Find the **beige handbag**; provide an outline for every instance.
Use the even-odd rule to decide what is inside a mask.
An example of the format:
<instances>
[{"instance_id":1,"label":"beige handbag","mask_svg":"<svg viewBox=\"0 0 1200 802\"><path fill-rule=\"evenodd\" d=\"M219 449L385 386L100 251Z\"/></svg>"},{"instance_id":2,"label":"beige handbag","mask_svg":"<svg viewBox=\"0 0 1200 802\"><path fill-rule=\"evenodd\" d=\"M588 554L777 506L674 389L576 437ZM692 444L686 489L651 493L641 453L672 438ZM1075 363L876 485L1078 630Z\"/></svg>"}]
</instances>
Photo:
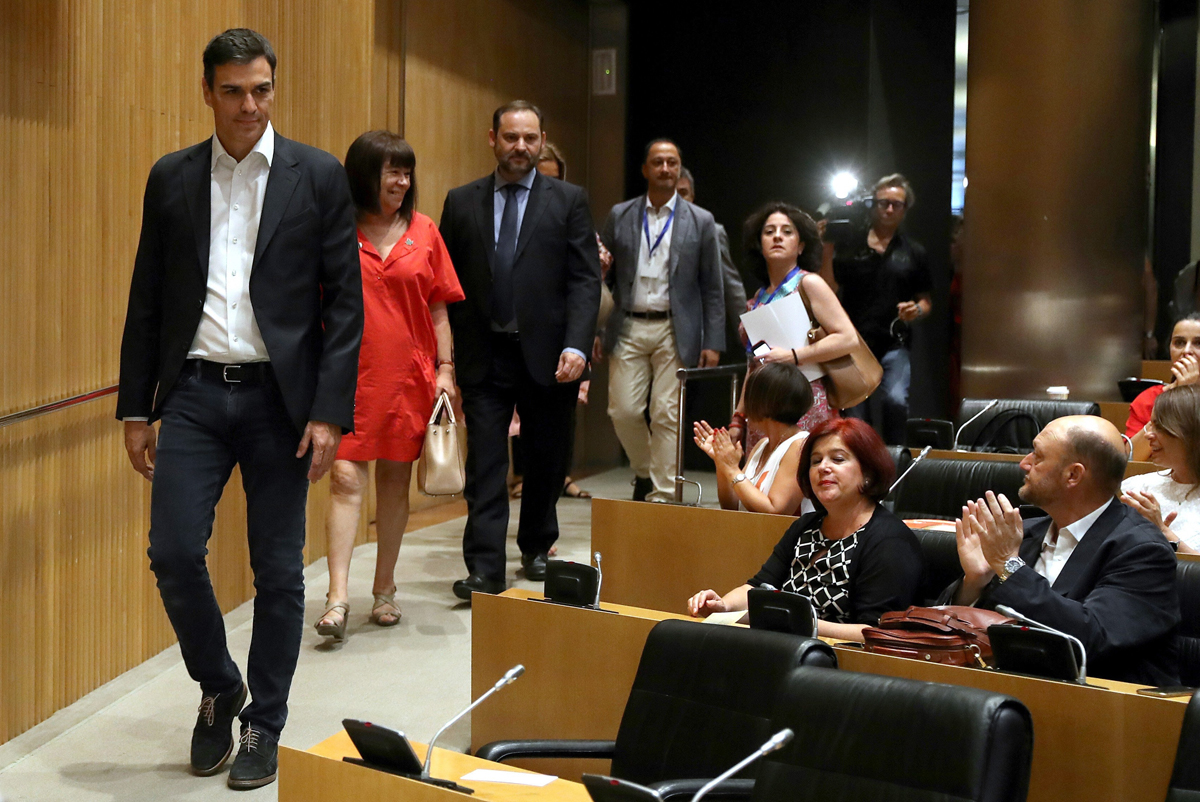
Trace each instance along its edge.
<instances>
[{"instance_id":1,"label":"beige handbag","mask_svg":"<svg viewBox=\"0 0 1200 802\"><path fill-rule=\"evenodd\" d=\"M855 330L856 344L848 354L819 364L825 372L828 400L831 408L841 410L854 406L866 400L881 383L883 369L859 333ZM809 345L827 337L827 333L816 319L801 279L799 286L800 295L812 325L808 335Z\"/></svg>"},{"instance_id":2,"label":"beige handbag","mask_svg":"<svg viewBox=\"0 0 1200 802\"><path fill-rule=\"evenodd\" d=\"M435 403L426 431L422 454L418 468L418 486L421 492L433 496L455 495L463 492L465 485L465 465L457 426L451 402L447 394L442 392ZM447 422L440 422L444 411Z\"/></svg>"}]
</instances>

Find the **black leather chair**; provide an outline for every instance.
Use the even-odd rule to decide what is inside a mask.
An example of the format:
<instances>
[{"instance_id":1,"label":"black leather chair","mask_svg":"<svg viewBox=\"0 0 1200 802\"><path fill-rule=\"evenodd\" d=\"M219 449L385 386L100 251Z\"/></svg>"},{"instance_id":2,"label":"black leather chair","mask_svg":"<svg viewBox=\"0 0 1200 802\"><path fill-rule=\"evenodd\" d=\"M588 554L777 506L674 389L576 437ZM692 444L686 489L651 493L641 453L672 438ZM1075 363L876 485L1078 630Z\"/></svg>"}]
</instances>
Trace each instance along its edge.
<instances>
[{"instance_id":1,"label":"black leather chair","mask_svg":"<svg viewBox=\"0 0 1200 802\"><path fill-rule=\"evenodd\" d=\"M857 800L916 802L954 800L978 802L1020 802L1028 793L1033 737L1032 720L1026 707L1015 698L978 689L851 672L832 672L803 668L794 671L781 694L774 723L776 728L790 727L796 735L789 745L764 759L752 796L753 802L835 802Z\"/></svg>"},{"instance_id":2,"label":"black leather chair","mask_svg":"<svg viewBox=\"0 0 1200 802\"><path fill-rule=\"evenodd\" d=\"M937 603L938 598L943 591L964 574L957 550L956 535L952 532L947 532L928 530L912 530L918 541L925 561L926 570L920 593L923 605L931 606Z\"/></svg>"},{"instance_id":3,"label":"black leather chair","mask_svg":"<svg viewBox=\"0 0 1200 802\"><path fill-rule=\"evenodd\" d=\"M1174 768L1165 802L1200 802L1200 760L1196 760L1200 752L1200 692L1192 696L1185 713Z\"/></svg>"},{"instance_id":4,"label":"black leather chair","mask_svg":"<svg viewBox=\"0 0 1200 802\"><path fill-rule=\"evenodd\" d=\"M1012 453L1023 453L1032 449L1032 440L1042 428L1053 419L1071 415L1100 415L1099 403L1087 401L1064 401L1017 399L1003 399L976 420L972 421L993 399L963 399L956 421L959 447L984 448Z\"/></svg>"},{"instance_id":5,"label":"black leather chair","mask_svg":"<svg viewBox=\"0 0 1200 802\"><path fill-rule=\"evenodd\" d=\"M910 449L905 446L888 446L887 450L892 459L896 469L896 477L899 477L904 471L914 460Z\"/></svg>"},{"instance_id":6,"label":"black leather chair","mask_svg":"<svg viewBox=\"0 0 1200 802\"><path fill-rule=\"evenodd\" d=\"M1180 560L1177 566L1177 584L1179 594L1182 620L1178 632L1178 645L1180 669L1180 677L1182 684L1193 687L1200 687L1200 563ZM1200 732L1196 738L1200 743ZM1199 757L1200 753L1193 753Z\"/></svg>"},{"instance_id":7,"label":"black leather chair","mask_svg":"<svg viewBox=\"0 0 1200 802\"><path fill-rule=\"evenodd\" d=\"M717 776L762 744L774 731L771 724L779 691L794 668L804 665L819 669L837 668L833 649L821 641L777 632L709 625L679 620L667 620L655 625L647 640L615 741L541 740L497 741L481 746L476 755L489 760L538 757L611 759L611 776L654 788L665 797L692 795L710 778ZM754 765L713 793L748 797L758 766Z\"/></svg>"},{"instance_id":8,"label":"black leather chair","mask_svg":"<svg viewBox=\"0 0 1200 802\"><path fill-rule=\"evenodd\" d=\"M953 520L961 515L961 508L967 501L982 497L986 490L1003 493L1015 503L1017 492L1025 480L1018 463L1001 461L936 459L927 458L918 464L895 491L895 514L902 518L934 518Z\"/></svg>"}]
</instances>

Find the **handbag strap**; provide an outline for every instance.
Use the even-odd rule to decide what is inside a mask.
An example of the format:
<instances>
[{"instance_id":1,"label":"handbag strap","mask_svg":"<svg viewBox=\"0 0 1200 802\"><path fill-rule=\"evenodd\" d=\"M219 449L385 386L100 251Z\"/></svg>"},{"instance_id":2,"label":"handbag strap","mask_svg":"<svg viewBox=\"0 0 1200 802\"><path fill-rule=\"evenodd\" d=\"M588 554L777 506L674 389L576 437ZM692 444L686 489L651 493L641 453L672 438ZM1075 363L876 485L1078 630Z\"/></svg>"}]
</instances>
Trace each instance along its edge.
<instances>
[{"instance_id":1,"label":"handbag strap","mask_svg":"<svg viewBox=\"0 0 1200 802\"><path fill-rule=\"evenodd\" d=\"M805 272L800 279L797 288L809 319L810 323L810 328L815 328L821 325L814 315L808 295L804 287L804 278L808 275Z\"/></svg>"},{"instance_id":2,"label":"handbag strap","mask_svg":"<svg viewBox=\"0 0 1200 802\"><path fill-rule=\"evenodd\" d=\"M450 425L455 426L457 425L452 405L446 392L442 391L439 395L434 405L428 425L432 426L438 423L441 413L445 411L448 417Z\"/></svg>"}]
</instances>

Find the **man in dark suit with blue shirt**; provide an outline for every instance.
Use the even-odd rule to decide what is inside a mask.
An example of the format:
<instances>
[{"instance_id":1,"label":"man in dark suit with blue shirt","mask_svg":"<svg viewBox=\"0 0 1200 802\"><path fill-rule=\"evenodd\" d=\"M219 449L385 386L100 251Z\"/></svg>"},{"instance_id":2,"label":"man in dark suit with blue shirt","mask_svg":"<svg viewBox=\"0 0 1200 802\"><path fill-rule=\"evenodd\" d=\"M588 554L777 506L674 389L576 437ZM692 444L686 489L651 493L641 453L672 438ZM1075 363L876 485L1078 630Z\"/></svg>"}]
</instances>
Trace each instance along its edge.
<instances>
[{"instance_id":1,"label":"man in dark suit with blue shirt","mask_svg":"<svg viewBox=\"0 0 1200 802\"><path fill-rule=\"evenodd\" d=\"M124 421L126 450L135 469L152 482L148 555L190 676L201 685L202 700L191 743L191 771L202 776L218 773L232 752L231 724L240 712L242 744L227 781L235 790L259 787L275 780L278 740L287 716L287 699L299 652L304 610L303 561L307 491L331 466L342 433L352 429L363 306L353 207L344 170L334 156L277 135L269 122L275 87L276 56L266 38L248 29L231 29L215 37L204 50L203 96L214 115L215 134L201 143L161 158L150 172L122 342L117 417ZM224 625L205 562L217 502L235 465L240 467L247 503L247 535L255 588L253 635L246 674L252 702L243 709L248 689L227 649Z\"/></svg>"},{"instance_id":2,"label":"man in dark suit with blue shirt","mask_svg":"<svg viewBox=\"0 0 1200 802\"><path fill-rule=\"evenodd\" d=\"M966 575L943 594L943 602L992 608L1004 604L1031 619L1080 638L1087 651L1089 673L1098 677L1155 686L1179 683L1176 629L1180 621L1175 555L1163 535L1147 519L1117 499L1126 464L1125 448L1118 431L1110 422L1095 416L1070 416L1051 421L1034 440L1034 450L1020 464L1027 474L1019 498L1044 510L1048 516L1025 522L1005 497L992 494L968 504L956 526L959 556Z\"/></svg>"},{"instance_id":3,"label":"man in dark suit with blue shirt","mask_svg":"<svg viewBox=\"0 0 1200 802\"><path fill-rule=\"evenodd\" d=\"M463 545L468 577L453 583L455 595L469 601L473 592L498 593L505 589L506 539L509 519L507 434L514 407L520 415L526 459L517 542L526 579L544 580L548 551L559 535L555 508L566 474L571 415L595 330L600 298L599 256L585 192L580 188L542 175L535 169L545 138L541 110L526 101L513 101L495 110L488 138L498 164L493 174L448 192L439 227L466 298L448 308L455 341L456 379L462 394L468 441L465 496L469 507Z\"/></svg>"}]
</instances>

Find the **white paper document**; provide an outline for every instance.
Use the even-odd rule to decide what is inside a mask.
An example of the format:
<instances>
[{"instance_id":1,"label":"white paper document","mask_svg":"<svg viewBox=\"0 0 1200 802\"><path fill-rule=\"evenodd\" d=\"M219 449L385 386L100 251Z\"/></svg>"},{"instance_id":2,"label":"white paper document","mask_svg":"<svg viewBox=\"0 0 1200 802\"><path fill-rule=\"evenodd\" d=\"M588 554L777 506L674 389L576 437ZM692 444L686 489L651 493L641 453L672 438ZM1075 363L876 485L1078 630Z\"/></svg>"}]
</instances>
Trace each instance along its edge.
<instances>
[{"instance_id":1,"label":"white paper document","mask_svg":"<svg viewBox=\"0 0 1200 802\"><path fill-rule=\"evenodd\" d=\"M799 292L795 292L782 298L760 306L742 315L741 319L751 344L763 341L773 348L798 349L807 345L808 332L812 326ZM825 374L818 364L802 364L801 369L807 379L811 382Z\"/></svg>"},{"instance_id":2,"label":"white paper document","mask_svg":"<svg viewBox=\"0 0 1200 802\"><path fill-rule=\"evenodd\" d=\"M543 787L556 780L557 776L523 772L488 769L476 769L462 776L460 781L493 782L539 787Z\"/></svg>"},{"instance_id":3,"label":"white paper document","mask_svg":"<svg viewBox=\"0 0 1200 802\"><path fill-rule=\"evenodd\" d=\"M706 623L720 625L725 625L744 624L748 623L748 611L733 611L731 612L721 612L711 613L702 620Z\"/></svg>"}]
</instances>

